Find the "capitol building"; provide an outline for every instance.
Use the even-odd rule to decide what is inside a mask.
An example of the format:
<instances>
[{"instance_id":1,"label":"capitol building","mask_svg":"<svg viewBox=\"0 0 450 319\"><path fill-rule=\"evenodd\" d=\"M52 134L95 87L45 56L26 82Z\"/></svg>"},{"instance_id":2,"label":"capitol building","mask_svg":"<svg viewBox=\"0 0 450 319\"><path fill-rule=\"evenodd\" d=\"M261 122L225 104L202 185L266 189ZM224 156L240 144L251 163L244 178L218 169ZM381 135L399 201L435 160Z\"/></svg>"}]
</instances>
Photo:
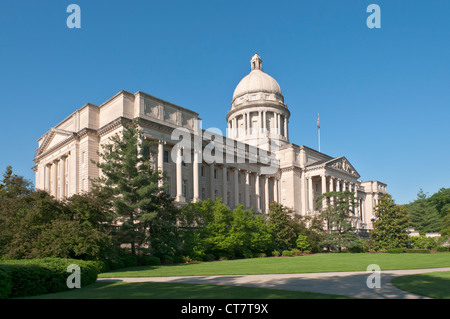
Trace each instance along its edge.
<instances>
[{"instance_id":1,"label":"capitol building","mask_svg":"<svg viewBox=\"0 0 450 319\"><path fill-rule=\"evenodd\" d=\"M122 130L124 123L138 118L145 139L155 141L151 159L152 167L164 172L167 190L179 204L211 198L219 198L232 209L241 203L246 208L262 213L267 212L270 203L275 201L292 209L295 214L312 216L317 213L314 199L325 192L351 190L359 201L352 219L353 226L360 231L373 229L374 208L382 193L386 193L386 184L376 181L362 181L356 169L345 156L330 156L304 145L292 143L289 138L289 124L290 112L286 105L279 85L275 79L263 71L261 58L256 54L250 60L250 72L238 84L232 96L231 107L226 116L227 134L220 134L215 130L206 130L201 127L201 119L195 111L182 107L140 91L133 93L121 91L101 105L87 104L50 129L39 140L34 160L35 164L36 189L44 190L59 200L91 190L91 179L99 178L99 169L92 161L98 162L102 145L109 143L109 138ZM331 204L325 200L323 206Z\"/></svg>"}]
</instances>

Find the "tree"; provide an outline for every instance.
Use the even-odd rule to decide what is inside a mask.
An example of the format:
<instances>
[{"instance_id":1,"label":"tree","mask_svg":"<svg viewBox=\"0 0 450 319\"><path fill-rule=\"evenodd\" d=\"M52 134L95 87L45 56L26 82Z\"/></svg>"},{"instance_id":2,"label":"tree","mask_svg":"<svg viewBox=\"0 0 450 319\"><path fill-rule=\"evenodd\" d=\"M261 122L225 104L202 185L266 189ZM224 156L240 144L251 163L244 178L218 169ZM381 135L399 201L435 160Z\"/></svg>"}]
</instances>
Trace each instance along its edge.
<instances>
[{"instance_id":1,"label":"tree","mask_svg":"<svg viewBox=\"0 0 450 319\"><path fill-rule=\"evenodd\" d=\"M405 205L396 205L390 194L383 194L380 198L379 204L375 207L375 215L376 219L373 230L370 234L370 240L371 250L380 251L395 248L405 248L409 238L407 230L408 226L408 218Z\"/></svg>"},{"instance_id":2,"label":"tree","mask_svg":"<svg viewBox=\"0 0 450 319\"><path fill-rule=\"evenodd\" d=\"M303 251L311 247L310 246L307 240L307 236L301 235L299 235L296 241L297 247L303 254Z\"/></svg>"},{"instance_id":3,"label":"tree","mask_svg":"<svg viewBox=\"0 0 450 319\"><path fill-rule=\"evenodd\" d=\"M292 225L292 210L276 202L272 202L269 206L268 221L272 232L276 247L279 251L292 249L295 245L295 242L298 237Z\"/></svg>"},{"instance_id":4,"label":"tree","mask_svg":"<svg viewBox=\"0 0 450 319\"><path fill-rule=\"evenodd\" d=\"M136 256L136 247L151 243L156 244L153 254L160 254L157 250L164 246L160 238L155 238L156 235L162 235L161 230L172 227L175 222L174 213L173 199L165 194L163 188L158 183L163 177L159 171L150 168L150 151L152 143L144 138L138 120L130 123L124 121L122 134L117 134L110 138L110 143L102 146L102 150L99 154L100 161L96 163L102 175L94 181L94 187L110 195L113 207L116 214L119 231L117 233L118 238L121 243L128 243L131 248L131 254ZM166 247L165 253L173 249ZM169 236L175 235L170 232Z\"/></svg>"},{"instance_id":5,"label":"tree","mask_svg":"<svg viewBox=\"0 0 450 319\"><path fill-rule=\"evenodd\" d=\"M416 200L408 205L407 206L407 211L409 216L410 222L410 226L421 233L432 232L438 232L441 227L441 218L438 211L435 206L433 202L428 199L426 194L420 189ZM438 196L433 198L437 201Z\"/></svg>"},{"instance_id":6,"label":"tree","mask_svg":"<svg viewBox=\"0 0 450 319\"><path fill-rule=\"evenodd\" d=\"M431 196L427 198L427 201L434 207L435 207L439 214L441 218L444 218L450 211L450 188L441 188L440 190Z\"/></svg>"},{"instance_id":7,"label":"tree","mask_svg":"<svg viewBox=\"0 0 450 319\"><path fill-rule=\"evenodd\" d=\"M351 224L351 219L354 215L354 207L356 207L357 203L353 192L347 191L342 192L328 192L321 195L316 198L316 207L321 210L320 216L326 224L327 232L324 237L323 244L329 249L337 249L340 253L344 247L348 249L355 246L358 242L358 240ZM331 203L327 206L322 208L322 201L325 200Z\"/></svg>"}]
</instances>

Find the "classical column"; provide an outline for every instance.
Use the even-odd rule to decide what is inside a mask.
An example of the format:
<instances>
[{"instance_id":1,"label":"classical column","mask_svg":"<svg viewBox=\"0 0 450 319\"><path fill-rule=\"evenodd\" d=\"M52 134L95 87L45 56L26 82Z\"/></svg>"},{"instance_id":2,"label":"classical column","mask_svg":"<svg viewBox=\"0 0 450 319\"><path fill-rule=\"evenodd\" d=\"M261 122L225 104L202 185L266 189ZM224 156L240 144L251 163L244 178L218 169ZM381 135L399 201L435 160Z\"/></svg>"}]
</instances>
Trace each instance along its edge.
<instances>
[{"instance_id":1,"label":"classical column","mask_svg":"<svg viewBox=\"0 0 450 319\"><path fill-rule=\"evenodd\" d=\"M288 125L288 121L286 117L285 118L285 136L288 141L289 138Z\"/></svg>"},{"instance_id":2,"label":"classical column","mask_svg":"<svg viewBox=\"0 0 450 319\"><path fill-rule=\"evenodd\" d=\"M334 178L330 176L329 190L330 192L334 192ZM334 205L334 196L331 196L330 199L330 205Z\"/></svg>"},{"instance_id":3,"label":"classical column","mask_svg":"<svg viewBox=\"0 0 450 319\"><path fill-rule=\"evenodd\" d=\"M357 187L357 183L355 183L354 186L354 191L355 195L354 195L356 199L355 201L354 210L355 215L358 215L359 208L358 205L359 207L358 192Z\"/></svg>"},{"instance_id":4,"label":"classical column","mask_svg":"<svg viewBox=\"0 0 450 319\"><path fill-rule=\"evenodd\" d=\"M308 179L308 183L309 201L309 209L311 213L314 212L314 204L313 191L312 176L309 176Z\"/></svg>"},{"instance_id":5,"label":"classical column","mask_svg":"<svg viewBox=\"0 0 450 319\"><path fill-rule=\"evenodd\" d=\"M323 195L324 194L326 193L326 176L324 173L322 176L321 174L321 180L322 184L321 187L322 185L321 189ZM325 209L327 205L327 201L326 198L323 198L322 201L322 209Z\"/></svg>"},{"instance_id":6,"label":"classical column","mask_svg":"<svg viewBox=\"0 0 450 319\"><path fill-rule=\"evenodd\" d=\"M177 189L176 196L176 201L181 202L185 202L185 197L183 196L182 181L182 163L183 159L182 154L182 148L177 146L176 172L176 191Z\"/></svg>"},{"instance_id":7,"label":"classical column","mask_svg":"<svg viewBox=\"0 0 450 319\"><path fill-rule=\"evenodd\" d=\"M223 197L223 202L226 206L228 204L227 193L227 166L224 164L222 168L222 177Z\"/></svg>"},{"instance_id":8,"label":"classical column","mask_svg":"<svg viewBox=\"0 0 450 319\"><path fill-rule=\"evenodd\" d=\"M267 129L266 124L267 124L266 117L266 113L268 112L264 111L263 112L263 133L265 133Z\"/></svg>"},{"instance_id":9,"label":"classical column","mask_svg":"<svg viewBox=\"0 0 450 319\"><path fill-rule=\"evenodd\" d=\"M58 184L57 171L58 162L59 161L55 160L52 165L51 179L52 183L51 195L55 197L56 199L57 195L57 188Z\"/></svg>"},{"instance_id":10,"label":"classical column","mask_svg":"<svg viewBox=\"0 0 450 319\"><path fill-rule=\"evenodd\" d=\"M278 126L277 131L278 135L279 135L283 134L281 132L281 117L279 113L277 113L277 124Z\"/></svg>"},{"instance_id":11,"label":"classical column","mask_svg":"<svg viewBox=\"0 0 450 319\"><path fill-rule=\"evenodd\" d=\"M62 200L66 197L65 190L65 162L66 156L65 156L61 158L60 163L60 185L59 199Z\"/></svg>"},{"instance_id":12,"label":"classical column","mask_svg":"<svg viewBox=\"0 0 450 319\"><path fill-rule=\"evenodd\" d=\"M249 135L251 134L251 128L250 113L248 113L250 112L246 113L247 121L247 129L246 134Z\"/></svg>"},{"instance_id":13,"label":"classical column","mask_svg":"<svg viewBox=\"0 0 450 319\"><path fill-rule=\"evenodd\" d=\"M50 181L51 177L51 164L47 164L49 165L45 165L45 184L44 188L50 195L51 191L51 185Z\"/></svg>"},{"instance_id":14,"label":"classical column","mask_svg":"<svg viewBox=\"0 0 450 319\"><path fill-rule=\"evenodd\" d=\"M306 215L308 208L308 203L307 198L308 200L307 183L307 178L306 178L304 170L303 171L301 174L301 192L302 210L302 214Z\"/></svg>"},{"instance_id":15,"label":"classical column","mask_svg":"<svg viewBox=\"0 0 450 319\"><path fill-rule=\"evenodd\" d=\"M268 213L269 211L270 200L269 195L269 179L267 175L264 177L265 185L265 212Z\"/></svg>"},{"instance_id":16,"label":"classical column","mask_svg":"<svg viewBox=\"0 0 450 319\"><path fill-rule=\"evenodd\" d=\"M160 174L160 178L158 182L158 186L161 187L163 186L163 177L162 179L164 160L164 142L163 140L159 140L158 143L158 153L157 157L158 163L157 161L158 169L158 170Z\"/></svg>"},{"instance_id":17,"label":"classical column","mask_svg":"<svg viewBox=\"0 0 450 319\"><path fill-rule=\"evenodd\" d=\"M235 206L236 208L239 204L239 191L238 176L239 172L237 167L235 168L234 169L234 192Z\"/></svg>"},{"instance_id":18,"label":"classical column","mask_svg":"<svg viewBox=\"0 0 450 319\"><path fill-rule=\"evenodd\" d=\"M274 181L274 200L278 203L280 202L279 193L279 181L275 176Z\"/></svg>"},{"instance_id":19,"label":"classical column","mask_svg":"<svg viewBox=\"0 0 450 319\"><path fill-rule=\"evenodd\" d=\"M258 111L258 134L261 134L262 132L262 116L261 111Z\"/></svg>"},{"instance_id":20,"label":"classical column","mask_svg":"<svg viewBox=\"0 0 450 319\"><path fill-rule=\"evenodd\" d=\"M336 192L340 192L341 190L340 185L341 179L337 179L336 182Z\"/></svg>"},{"instance_id":21,"label":"classical column","mask_svg":"<svg viewBox=\"0 0 450 319\"><path fill-rule=\"evenodd\" d=\"M198 150L194 150L193 170L193 202L197 202L200 200L199 179L199 164L200 166L199 159L199 154Z\"/></svg>"},{"instance_id":22,"label":"classical column","mask_svg":"<svg viewBox=\"0 0 450 319\"><path fill-rule=\"evenodd\" d=\"M255 190L256 210L258 213L261 209L261 205L260 190L260 176L257 172L255 175Z\"/></svg>"},{"instance_id":23,"label":"classical column","mask_svg":"<svg viewBox=\"0 0 450 319\"><path fill-rule=\"evenodd\" d=\"M250 200L249 202L250 196L250 183L249 177L250 179L249 173L246 169L245 174L245 183L244 187L245 201L245 208L247 208L247 210L250 206Z\"/></svg>"}]
</instances>

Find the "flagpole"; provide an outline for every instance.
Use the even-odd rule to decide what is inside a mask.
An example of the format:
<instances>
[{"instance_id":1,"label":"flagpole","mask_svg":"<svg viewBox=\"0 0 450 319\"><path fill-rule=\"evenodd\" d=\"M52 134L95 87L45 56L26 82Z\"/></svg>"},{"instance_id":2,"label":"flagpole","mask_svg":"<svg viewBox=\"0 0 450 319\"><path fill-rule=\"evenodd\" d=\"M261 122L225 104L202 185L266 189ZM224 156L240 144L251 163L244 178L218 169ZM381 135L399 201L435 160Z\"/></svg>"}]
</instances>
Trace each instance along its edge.
<instances>
[{"instance_id":1,"label":"flagpole","mask_svg":"<svg viewBox=\"0 0 450 319\"><path fill-rule=\"evenodd\" d=\"M318 133L318 144L319 148L318 149L320 153L320 131L319 116L319 112L318 115L317 121Z\"/></svg>"}]
</instances>

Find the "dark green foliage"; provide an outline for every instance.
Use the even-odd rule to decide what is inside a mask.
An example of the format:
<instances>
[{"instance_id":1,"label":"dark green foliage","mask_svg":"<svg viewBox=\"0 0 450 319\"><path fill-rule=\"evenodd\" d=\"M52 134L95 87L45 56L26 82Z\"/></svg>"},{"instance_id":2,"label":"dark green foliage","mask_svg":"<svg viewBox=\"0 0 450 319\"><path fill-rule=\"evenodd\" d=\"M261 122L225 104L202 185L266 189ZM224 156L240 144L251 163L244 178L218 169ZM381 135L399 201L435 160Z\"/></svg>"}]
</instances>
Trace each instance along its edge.
<instances>
[{"instance_id":1,"label":"dark green foliage","mask_svg":"<svg viewBox=\"0 0 450 319\"><path fill-rule=\"evenodd\" d=\"M289 250L296 247L296 241L298 237L292 225L292 216L293 212L288 208L278 203L274 202L269 205L269 214L268 223L270 227L276 246L277 250Z\"/></svg>"},{"instance_id":2,"label":"dark green foliage","mask_svg":"<svg viewBox=\"0 0 450 319\"><path fill-rule=\"evenodd\" d=\"M444 246L440 246L436 248L436 251L439 252L449 252L449 250L450 252L449 247Z\"/></svg>"},{"instance_id":3,"label":"dark green foliage","mask_svg":"<svg viewBox=\"0 0 450 319\"><path fill-rule=\"evenodd\" d=\"M269 254L274 247L273 242L272 234L269 226L265 220L263 215L258 215L250 210L244 210L241 205L231 211L221 200L217 199L216 201L209 200L188 204L181 208L180 221L180 233L184 243L183 256L188 256L192 260L202 260L240 258L247 258L255 256L261 253Z\"/></svg>"},{"instance_id":4,"label":"dark green foliage","mask_svg":"<svg viewBox=\"0 0 450 319\"><path fill-rule=\"evenodd\" d=\"M405 252L408 253L412 253L429 254L430 252L430 250L426 249L406 249Z\"/></svg>"},{"instance_id":5,"label":"dark green foliage","mask_svg":"<svg viewBox=\"0 0 450 319\"><path fill-rule=\"evenodd\" d=\"M4 299L8 297L11 293L12 287L12 282L11 277L8 272L4 269L0 267L0 299Z\"/></svg>"},{"instance_id":6,"label":"dark green foliage","mask_svg":"<svg viewBox=\"0 0 450 319\"><path fill-rule=\"evenodd\" d=\"M374 224L374 228L370 235L371 249L375 251L381 251L393 248L405 248L409 239L407 231L408 225L408 219L405 205L396 205L393 200L390 194L383 194L381 197L379 202L375 209L375 214L376 220Z\"/></svg>"},{"instance_id":7,"label":"dark green foliage","mask_svg":"<svg viewBox=\"0 0 450 319\"><path fill-rule=\"evenodd\" d=\"M434 194L434 200L431 200L431 198L428 198L421 188L417 195L417 199L413 202L407 205L407 210L410 222L410 226L420 233L433 232L438 232L441 228L442 216L437 208L438 204L442 210L441 203L437 204L438 200L438 193Z\"/></svg>"},{"instance_id":8,"label":"dark green foliage","mask_svg":"<svg viewBox=\"0 0 450 319\"><path fill-rule=\"evenodd\" d=\"M392 249L388 249L387 252L393 254L397 254L404 253L405 251L405 249L403 248L390 248Z\"/></svg>"},{"instance_id":9,"label":"dark green foliage","mask_svg":"<svg viewBox=\"0 0 450 319\"><path fill-rule=\"evenodd\" d=\"M67 278L71 275L67 271L67 267L72 264L79 265L81 272L80 276L81 282L81 287L88 285L96 281L100 266L98 263L91 261L86 261L70 259L48 258L43 259L21 260L2 260L0 263L0 273L5 271L11 281L11 288L7 298L24 297L68 290L67 283Z\"/></svg>"},{"instance_id":10,"label":"dark green foliage","mask_svg":"<svg viewBox=\"0 0 450 319\"><path fill-rule=\"evenodd\" d=\"M177 211L170 196L164 192L164 187L158 183L163 177L159 171L151 169L149 158L154 144L144 138L137 120L130 123L123 121L123 134L117 134L110 139L110 143L103 145L102 151L99 155L100 160L96 165L101 169L103 176L94 181L94 187L109 195L114 209L116 220L118 224L114 237L119 243L128 243L131 248L131 253L134 257L140 248L147 245L151 247L152 254L159 257L168 256L173 256L177 253L178 245L176 226Z\"/></svg>"},{"instance_id":11,"label":"dark green foliage","mask_svg":"<svg viewBox=\"0 0 450 319\"><path fill-rule=\"evenodd\" d=\"M323 219L327 226L327 231L322 242L322 244L330 250L337 250L341 252L343 248L351 249L359 249L360 243L351 224L351 217L354 216L354 208L356 204L353 192L347 191L342 192L328 192L321 195L316 198L316 207L321 210L320 217ZM325 208L322 207L322 200L326 200L331 203Z\"/></svg>"}]
</instances>

